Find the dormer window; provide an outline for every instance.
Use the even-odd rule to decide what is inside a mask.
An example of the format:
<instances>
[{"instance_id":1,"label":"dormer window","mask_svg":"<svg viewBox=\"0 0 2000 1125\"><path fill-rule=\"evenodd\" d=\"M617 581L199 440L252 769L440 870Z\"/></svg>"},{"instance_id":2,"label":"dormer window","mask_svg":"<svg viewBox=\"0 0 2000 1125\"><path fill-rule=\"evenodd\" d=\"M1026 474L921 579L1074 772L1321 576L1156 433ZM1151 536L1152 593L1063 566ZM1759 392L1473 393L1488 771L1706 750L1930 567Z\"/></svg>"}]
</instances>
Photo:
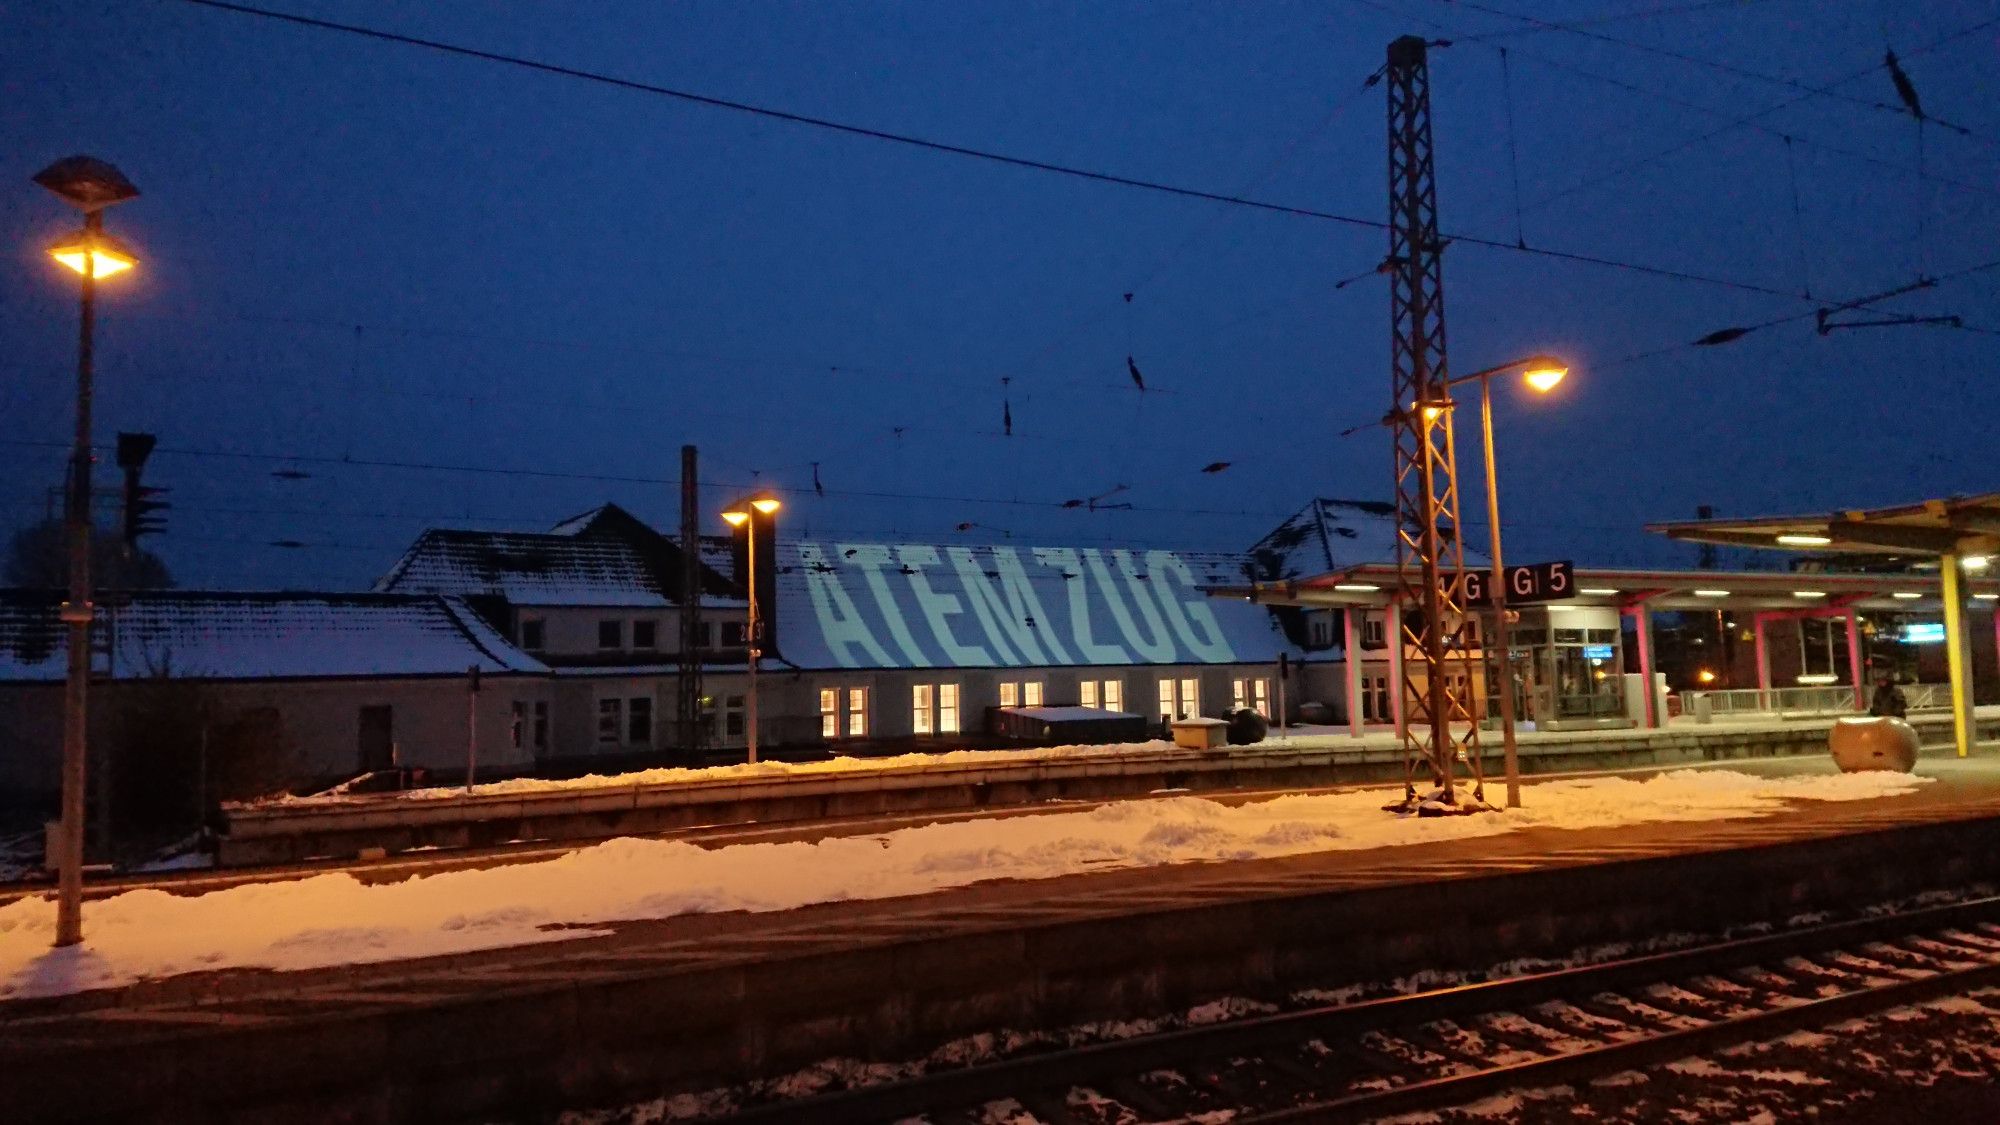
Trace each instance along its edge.
<instances>
[{"instance_id":1,"label":"dormer window","mask_svg":"<svg viewBox=\"0 0 2000 1125\"><path fill-rule=\"evenodd\" d=\"M541 619L523 618L519 623L519 643L523 650L530 652L539 652L545 648L545 625Z\"/></svg>"}]
</instances>

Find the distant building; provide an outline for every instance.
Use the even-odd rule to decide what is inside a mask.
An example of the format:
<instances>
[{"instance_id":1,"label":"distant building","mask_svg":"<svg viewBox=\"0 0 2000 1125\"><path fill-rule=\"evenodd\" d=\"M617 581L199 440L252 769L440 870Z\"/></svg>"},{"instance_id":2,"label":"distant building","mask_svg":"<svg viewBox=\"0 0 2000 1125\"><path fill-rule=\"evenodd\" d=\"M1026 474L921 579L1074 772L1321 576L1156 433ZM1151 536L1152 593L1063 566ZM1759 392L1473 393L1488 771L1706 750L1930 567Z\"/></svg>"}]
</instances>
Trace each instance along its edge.
<instances>
[{"instance_id":1,"label":"distant building","mask_svg":"<svg viewBox=\"0 0 2000 1125\"><path fill-rule=\"evenodd\" d=\"M91 707L94 760L109 761L117 745L141 755L174 732L134 728L133 723L179 722L207 757L194 765L215 779L209 795L227 797L328 783L398 766L462 775L476 711L480 764L497 775L531 768L551 716L550 669L516 648L458 598L436 596L160 591L100 596L94 641ZM67 647L55 592L0 590L0 792L22 803L45 801L58 789ZM471 693L474 668L481 690Z\"/></svg>"}]
</instances>

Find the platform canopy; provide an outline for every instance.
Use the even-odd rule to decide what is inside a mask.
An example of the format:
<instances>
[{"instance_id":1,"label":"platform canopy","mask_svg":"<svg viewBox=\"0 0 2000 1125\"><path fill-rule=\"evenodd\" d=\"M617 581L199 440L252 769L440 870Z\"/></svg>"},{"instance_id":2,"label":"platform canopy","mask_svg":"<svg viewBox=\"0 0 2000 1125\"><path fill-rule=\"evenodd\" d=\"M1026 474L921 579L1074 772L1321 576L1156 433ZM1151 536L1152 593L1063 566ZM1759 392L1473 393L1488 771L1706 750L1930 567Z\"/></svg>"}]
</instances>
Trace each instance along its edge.
<instances>
[{"instance_id":1,"label":"platform canopy","mask_svg":"<svg viewBox=\"0 0 2000 1125\"><path fill-rule=\"evenodd\" d=\"M2000 492L1979 495L1925 500L1915 504L1873 509L1847 509L1821 514L1733 519L1714 519L1650 524L1646 529L1678 540L1748 548L1847 553L1985 556L2000 553Z\"/></svg>"},{"instance_id":2,"label":"platform canopy","mask_svg":"<svg viewBox=\"0 0 2000 1125\"><path fill-rule=\"evenodd\" d=\"M1679 540L1750 548L1936 558L1913 566L1934 565L1938 572L1940 599L1943 606L1956 747L1960 758L1968 754L1973 738L1970 650L1963 621L1968 576L1986 574L1993 554L2000 552L2000 492L1924 500L1913 504L1875 509L1843 509L1824 514L1729 520L1701 520L1647 525L1648 529Z\"/></svg>"}]
</instances>

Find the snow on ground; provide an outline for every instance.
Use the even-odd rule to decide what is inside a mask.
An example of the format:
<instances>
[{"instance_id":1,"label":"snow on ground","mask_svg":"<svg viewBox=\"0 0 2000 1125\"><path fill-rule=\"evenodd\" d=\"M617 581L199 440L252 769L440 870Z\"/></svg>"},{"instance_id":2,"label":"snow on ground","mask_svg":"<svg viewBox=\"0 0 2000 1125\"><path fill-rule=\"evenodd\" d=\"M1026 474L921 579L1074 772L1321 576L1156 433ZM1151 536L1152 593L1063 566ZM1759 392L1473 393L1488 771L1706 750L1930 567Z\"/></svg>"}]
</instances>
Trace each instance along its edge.
<instances>
[{"instance_id":1,"label":"snow on ground","mask_svg":"<svg viewBox=\"0 0 2000 1125\"><path fill-rule=\"evenodd\" d=\"M1034 880L1090 871L1378 848L1502 834L1533 827L1580 828L1771 815L1793 800L1849 801L1908 793L1930 779L1885 772L1778 778L1708 770L1671 772L1645 780L1594 778L1534 784L1523 809L1462 817L1398 818L1382 812L1382 790L1290 796L1234 807L1188 796L1116 802L1085 811L940 823L869 836L704 848L678 841L621 837L544 862L440 873L389 884L365 885L345 874L243 886L190 897L139 889L87 905L85 944L52 952L54 903L38 897L0 907L0 998L68 993L195 971L254 967L289 970L437 955L600 934L609 923L727 910L780 911L809 904L918 894L994 879Z\"/></svg>"}]
</instances>

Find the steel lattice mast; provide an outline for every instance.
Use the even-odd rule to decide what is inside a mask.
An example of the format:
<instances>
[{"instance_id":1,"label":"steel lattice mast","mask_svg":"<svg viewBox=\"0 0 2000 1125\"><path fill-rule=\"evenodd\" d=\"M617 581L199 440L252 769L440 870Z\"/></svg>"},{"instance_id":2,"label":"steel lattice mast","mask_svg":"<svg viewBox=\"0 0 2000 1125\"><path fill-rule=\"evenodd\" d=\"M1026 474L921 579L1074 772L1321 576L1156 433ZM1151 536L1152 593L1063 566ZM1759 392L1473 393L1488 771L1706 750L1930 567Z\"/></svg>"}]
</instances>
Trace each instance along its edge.
<instances>
[{"instance_id":1,"label":"steel lattice mast","mask_svg":"<svg viewBox=\"0 0 2000 1125\"><path fill-rule=\"evenodd\" d=\"M1426 760L1445 804L1456 805L1452 769L1461 753L1479 776L1478 725L1472 711L1474 676L1483 674L1459 636L1468 617L1463 602L1463 551L1459 536L1457 473L1448 393L1441 264L1425 40L1406 36L1389 44L1386 64L1392 338L1392 428L1397 517L1397 603L1401 608L1398 642L1415 655L1403 663L1403 735L1406 759L1406 796L1399 809L1419 806L1413 773L1419 753ZM1483 803L1483 783L1473 796Z\"/></svg>"},{"instance_id":2,"label":"steel lattice mast","mask_svg":"<svg viewBox=\"0 0 2000 1125\"><path fill-rule=\"evenodd\" d=\"M682 567L680 583L680 633L677 661L676 721L679 749L687 756L697 756L705 747L706 728L702 720L702 649L703 633L700 610L704 586L699 525L700 520L696 446L682 446L680 547Z\"/></svg>"}]
</instances>

